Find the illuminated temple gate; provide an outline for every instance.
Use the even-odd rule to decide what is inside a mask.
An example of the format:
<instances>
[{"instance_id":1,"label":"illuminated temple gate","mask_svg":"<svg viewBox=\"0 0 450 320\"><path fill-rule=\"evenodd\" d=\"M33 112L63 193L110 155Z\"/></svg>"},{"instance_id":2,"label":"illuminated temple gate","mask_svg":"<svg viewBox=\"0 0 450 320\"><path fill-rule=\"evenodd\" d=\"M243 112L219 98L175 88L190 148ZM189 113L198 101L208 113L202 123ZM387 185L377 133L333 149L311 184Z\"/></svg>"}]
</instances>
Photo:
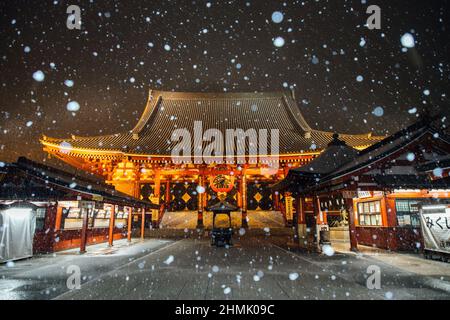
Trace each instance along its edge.
<instances>
[{"instance_id":1,"label":"illuminated temple gate","mask_svg":"<svg viewBox=\"0 0 450 320\"><path fill-rule=\"evenodd\" d=\"M219 201L213 187L217 177L231 180L226 196L228 201L241 208L244 225L247 210L284 210L282 198L290 195L272 194L268 186L277 182L285 177L289 169L304 165L317 156L332 139L333 133L312 129L305 120L292 94L287 92L263 93L185 93L154 91L150 90L146 106L137 124L132 130L110 135L88 137L52 138L44 136L41 140L45 151L79 169L95 173L104 177L107 183L114 185L117 190L142 199L148 199L162 206L160 212L152 215L153 224L157 225L165 209L173 211L187 210L198 211L199 223L202 223L202 213L205 207ZM245 132L259 132L277 130L279 138L276 142L266 135L267 149L258 149L257 162L248 161L252 144L244 140L245 163L237 164L236 157L231 161L218 161L213 157L205 157L199 162L184 158L183 164L173 159L172 152L180 143L172 136L177 129L185 129L193 134L192 143L185 144L193 156L198 148L204 151L213 140L207 134L209 129L217 129L225 138L229 129L241 129ZM363 149L382 139L369 133L357 135L340 134L340 138L352 147ZM238 155L239 141L232 141L233 155ZM202 131L200 137L196 136L199 123ZM276 143L277 154L270 153ZM285 217L288 221L293 218L288 213ZM231 142L225 140L227 148Z\"/></svg>"}]
</instances>

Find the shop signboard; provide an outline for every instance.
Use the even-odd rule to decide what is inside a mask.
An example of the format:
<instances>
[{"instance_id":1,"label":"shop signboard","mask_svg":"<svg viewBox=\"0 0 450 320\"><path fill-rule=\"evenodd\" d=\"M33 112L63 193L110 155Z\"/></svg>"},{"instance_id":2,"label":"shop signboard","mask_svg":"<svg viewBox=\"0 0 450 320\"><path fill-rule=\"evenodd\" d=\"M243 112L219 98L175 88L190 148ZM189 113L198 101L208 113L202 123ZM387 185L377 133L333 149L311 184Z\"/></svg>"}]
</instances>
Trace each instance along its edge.
<instances>
[{"instance_id":1,"label":"shop signboard","mask_svg":"<svg viewBox=\"0 0 450 320\"><path fill-rule=\"evenodd\" d=\"M434 205L430 205L422 204L419 209L425 250L428 250L437 252L450 254L450 204Z\"/></svg>"}]
</instances>

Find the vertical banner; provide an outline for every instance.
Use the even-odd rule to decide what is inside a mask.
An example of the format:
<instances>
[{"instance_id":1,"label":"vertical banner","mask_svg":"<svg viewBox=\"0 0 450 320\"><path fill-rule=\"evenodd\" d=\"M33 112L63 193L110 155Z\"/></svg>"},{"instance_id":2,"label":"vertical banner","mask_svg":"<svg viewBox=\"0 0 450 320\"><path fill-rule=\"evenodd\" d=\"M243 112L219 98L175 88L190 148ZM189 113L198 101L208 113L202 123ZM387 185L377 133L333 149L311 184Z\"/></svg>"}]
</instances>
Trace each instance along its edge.
<instances>
[{"instance_id":1,"label":"vertical banner","mask_svg":"<svg viewBox=\"0 0 450 320\"><path fill-rule=\"evenodd\" d=\"M152 221L154 222L158 222L159 220L159 210L157 209L153 209L151 210L152 214ZM155 204L159 205L159 196L153 196L149 198L153 204Z\"/></svg>"},{"instance_id":2,"label":"vertical banner","mask_svg":"<svg viewBox=\"0 0 450 320\"><path fill-rule=\"evenodd\" d=\"M286 215L286 220L291 221L293 220L293 197L290 195L286 195L285 197Z\"/></svg>"}]
</instances>

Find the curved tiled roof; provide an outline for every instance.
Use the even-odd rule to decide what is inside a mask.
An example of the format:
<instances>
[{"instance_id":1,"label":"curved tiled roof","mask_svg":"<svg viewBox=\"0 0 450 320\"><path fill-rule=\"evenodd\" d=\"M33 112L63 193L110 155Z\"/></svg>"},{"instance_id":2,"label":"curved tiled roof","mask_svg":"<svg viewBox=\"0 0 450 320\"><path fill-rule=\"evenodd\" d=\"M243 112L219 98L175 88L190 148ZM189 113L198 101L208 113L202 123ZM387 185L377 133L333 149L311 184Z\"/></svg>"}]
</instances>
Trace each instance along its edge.
<instances>
[{"instance_id":1,"label":"curved tiled roof","mask_svg":"<svg viewBox=\"0 0 450 320\"><path fill-rule=\"evenodd\" d=\"M349 146L343 141L339 139L337 134L335 134L332 141L328 145L326 149L317 157L307 164L301 167L290 170L294 174L319 175L325 175L330 173L347 163L355 159L358 155L358 151L355 149Z\"/></svg>"},{"instance_id":2,"label":"curved tiled roof","mask_svg":"<svg viewBox=\"0 0 450 320\"><path fill-rule=\"evenodd\" d=\"M208 129L215 128L220 130L225 139L227 129L241 129L245 131L249 129L268 129L268 149L270 153L270 129L279 129L279 154L286 155L318 151L325 148L332 139L333 133L311 129L302 114L293 97L285 92L263 93L191 93L150 91L148 101L140 120L131 131L111 135L88 137L72 137L68 139L43 138L42 143L57 145L63 143L72 149L79 149L95 151L112 151L130 154L155 155L170 155L172 149L178 142L171 141L171 135L175 129L185 128L193 135L194 121L201 121L203 132ZM379 141L384 138L367 134L355 135L339 134L340 138L350 146L357 148L363 148ZM210 143L204 141L204 146Z\"/></svg>"}]
</instances>

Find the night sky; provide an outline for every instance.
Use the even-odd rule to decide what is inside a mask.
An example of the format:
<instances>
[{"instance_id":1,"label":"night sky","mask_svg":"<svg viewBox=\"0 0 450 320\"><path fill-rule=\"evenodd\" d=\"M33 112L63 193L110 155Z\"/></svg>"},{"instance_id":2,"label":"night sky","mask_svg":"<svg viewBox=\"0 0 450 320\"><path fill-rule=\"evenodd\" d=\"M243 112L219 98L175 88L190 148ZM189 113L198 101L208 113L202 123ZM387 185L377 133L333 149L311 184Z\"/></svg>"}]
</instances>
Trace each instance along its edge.
<instances>
[{"instance_id":1,"label":"night sky","mask_svg":"<svg viewBox=\"0 0 450 320\"><path fill-rule=\"evenodd\" d=\"M11 161L22 155L40 161L46 158L38 139L43 134L53 137L108 134L132 129L144 108L149 88L161 90L216 92L276 91L294 88L297 101L310 125L318 129L350 133L373 132L381 135L392 133L411 123L426 110L448 114L450 80L449 1L342 1L338 0L290 1L145 1L141 0L107 1L0 1L0 52L0 161ZM371 3L381 6L382 30L369 30L365 25L367 18L366 9ZM82 30L68 30L66 8L71 4L78 4L82 10ZM410 33L415 41L415 48L404 48L400 40L405 33ZM80 110L72 113L66 108L68 101L78 101ZM278 24L271 19L275 10L283 13L283 20ZM33 74L40 69L46 77L40 82L33 79ZM286 41L282 47L276 47L273 40L280 36ZM448 126L448 115L440 118L442 128Z\"/></svg>"}]
</instances>

